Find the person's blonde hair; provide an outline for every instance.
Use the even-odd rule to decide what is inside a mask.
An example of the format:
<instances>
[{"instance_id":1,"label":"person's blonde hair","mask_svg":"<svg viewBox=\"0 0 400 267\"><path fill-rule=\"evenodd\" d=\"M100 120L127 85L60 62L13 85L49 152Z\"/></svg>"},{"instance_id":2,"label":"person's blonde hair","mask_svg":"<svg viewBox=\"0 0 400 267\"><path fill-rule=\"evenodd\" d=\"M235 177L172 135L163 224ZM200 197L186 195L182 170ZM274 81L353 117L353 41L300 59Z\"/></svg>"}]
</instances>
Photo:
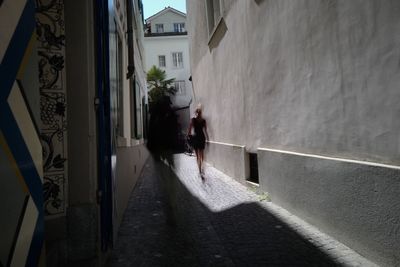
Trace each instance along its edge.
<instances>
[{"instance_id":1,"label":"person's blonde hair","mask_svg":"<svg viewBox=\"0 0 400 267\"><path fill-rule=\"evenodd\" d=\"M202 108L201 104L198 104L195 110L195 114L198 113L196 114L201 114L202 112Z\"/></svg>"}]
</instances>

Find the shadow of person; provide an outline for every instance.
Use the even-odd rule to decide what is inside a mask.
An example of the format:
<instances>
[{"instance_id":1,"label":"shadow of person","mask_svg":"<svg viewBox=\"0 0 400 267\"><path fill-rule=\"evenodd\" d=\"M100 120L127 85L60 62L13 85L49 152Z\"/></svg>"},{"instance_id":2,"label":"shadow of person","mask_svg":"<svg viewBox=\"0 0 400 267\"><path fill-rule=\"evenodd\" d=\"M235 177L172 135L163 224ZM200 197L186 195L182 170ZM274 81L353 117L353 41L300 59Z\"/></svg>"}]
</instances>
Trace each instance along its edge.
<instances>
[{"instance_id":1,"label":"shadow of person","mask_svg":"<svg viewBox=\"0 0 400 267\"><path fill-rule=\"evenodd\" d=\"M166 195L167 199L164 205L168 224L173 226L175 223L176 196L175 198L175 181L174 176L171 175L173 169L175 165L173 155L178 143L178 136L179 128L177 116L171 105L170 96L164 96L156 102L152 102L150 106L150 118L149 122L147 146L152 155L156 166L159 171L159 176L161 179L161 186Z\"/></svg>"}]
</instances>

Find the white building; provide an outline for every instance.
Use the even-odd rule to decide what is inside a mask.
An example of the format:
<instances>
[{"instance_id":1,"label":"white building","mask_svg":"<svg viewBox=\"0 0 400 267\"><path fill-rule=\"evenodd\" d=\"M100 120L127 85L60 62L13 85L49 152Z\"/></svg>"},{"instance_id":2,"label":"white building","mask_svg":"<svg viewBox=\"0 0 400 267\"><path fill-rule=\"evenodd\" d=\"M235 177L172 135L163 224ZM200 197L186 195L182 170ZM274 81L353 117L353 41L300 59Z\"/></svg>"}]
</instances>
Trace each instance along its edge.
<instances>
[{"instance_id":1,"label":"white building","mask_svg":"<svg viewBox=\"0 0 400 267\"><path fill-rule=\"evenodd\" d=\"M165 9L146 19L146 23L147 27L144 40L145 60L145 69L148 70L154 65L159 68L166 71L167 78L175 78L175 87L177 91L175 96L172 100L173 104L176 108L185 108L178 112L179 120L183 129L185 129L189 120L189 107L192 97L192 86L189 80L190 75L189 56L189 50L187 33L186 28L186 14L170 7L166 7Z\"/></svg>"}]
</instances>

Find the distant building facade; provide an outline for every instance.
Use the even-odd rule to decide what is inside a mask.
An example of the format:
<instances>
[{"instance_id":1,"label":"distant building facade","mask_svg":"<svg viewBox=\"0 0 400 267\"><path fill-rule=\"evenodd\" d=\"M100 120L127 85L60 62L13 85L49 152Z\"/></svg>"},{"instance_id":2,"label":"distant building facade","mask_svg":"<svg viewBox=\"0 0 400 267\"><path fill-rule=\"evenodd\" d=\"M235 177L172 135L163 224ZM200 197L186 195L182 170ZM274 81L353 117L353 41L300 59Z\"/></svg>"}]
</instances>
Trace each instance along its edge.
<instances>
[{"instance_id":1,"label":"distant building facade","mask_svg":"<svg viewBox=\"0 0 400 267\"><path fill-rule=\"evenodd\" d=\"M188 125L190 113L189 106L192 100L192 86L189 80L190 75L189 50L186 26L186 14L170 7L166 7L165 9L146 19L146 26L144 42L145 58L145 69L149 70L153 65L165 71L168 78L175 78L174 86L177 90L176 95L172 98L173 104L179 111L177 112L179 116L178 120L182 128L186 129Z\"/></svg>"},{"instance_id":2,"label":"distant building facade","mask_svg":"<svg viewBox=\"0 0 400 267\"><path fill-rule=\"evenodd\" d=\"M302 1L282 0L278 1L256 0L187 0L187 7L191 65L195 102L202 102L211 140L206 152L206 160L235 179L245 184L254 183L263 191L268 192L272 201L316 226L373 261L386 266L400 266L400 233L399 229L400 207L400 144L399 140L400 132L400 74L399 61L400 1Z\"/></svg>"}]
</instances>

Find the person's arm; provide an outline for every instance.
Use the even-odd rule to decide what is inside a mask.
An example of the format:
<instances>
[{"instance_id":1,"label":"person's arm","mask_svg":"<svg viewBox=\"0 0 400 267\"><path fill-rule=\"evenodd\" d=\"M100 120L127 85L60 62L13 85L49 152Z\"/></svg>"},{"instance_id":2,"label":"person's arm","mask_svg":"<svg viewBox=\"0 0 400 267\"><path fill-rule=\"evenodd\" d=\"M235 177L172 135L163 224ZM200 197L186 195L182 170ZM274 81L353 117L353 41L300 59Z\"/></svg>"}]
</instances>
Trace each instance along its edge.
<instances>
[{"instance_id":1,"label":"person's arm","mask_svg":"<svg viewBox=\"0 0 400 267\"><path fill-rule=\"evenodd\" d=\"M207 142L208 140L209 142L209 138L207 130L207 125L205 120L204 122L204 126L203 130L205 134Z\"/></svg>"},{"instance_id":2,"label":"person's arm","mask_svg":"<svg viewBox=\"0 0 400 267\"><path fill-rule=\"evenodd\" d=\"M193 121L191 118L190 122L187 134L187 136L191 135L192 129L192 125L193 127L192 122Z\"/></svg>"}]
</instances>

